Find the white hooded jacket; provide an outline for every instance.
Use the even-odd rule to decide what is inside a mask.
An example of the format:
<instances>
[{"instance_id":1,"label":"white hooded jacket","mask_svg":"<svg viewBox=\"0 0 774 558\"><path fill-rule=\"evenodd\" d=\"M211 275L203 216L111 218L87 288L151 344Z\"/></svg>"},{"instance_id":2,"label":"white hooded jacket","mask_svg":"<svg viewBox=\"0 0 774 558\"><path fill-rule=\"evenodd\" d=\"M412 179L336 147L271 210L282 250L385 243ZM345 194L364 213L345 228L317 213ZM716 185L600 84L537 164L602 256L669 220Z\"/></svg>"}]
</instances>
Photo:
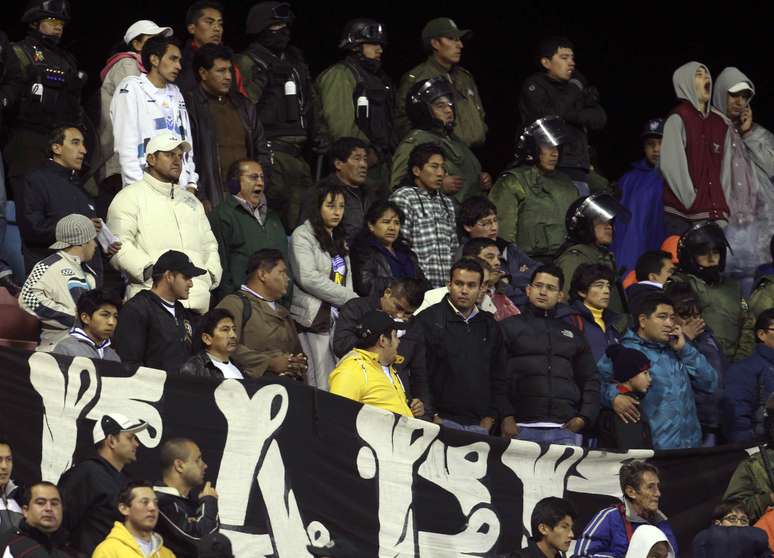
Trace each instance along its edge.
<instances>
[{"instance_id":1,"label":"white hooded jacket","mask_svg":"<svg viewBox=\"0 0 774 558\"><path fill-rule=\"evenodd\" d=\"M675 552L665 534L657 527L650 525L641 525L635 530L630 542L625 558L647 558L648 554L653 546L660 542L665 542L668 548L668 558L675 558Z\"/></svg>"}]
</instances>

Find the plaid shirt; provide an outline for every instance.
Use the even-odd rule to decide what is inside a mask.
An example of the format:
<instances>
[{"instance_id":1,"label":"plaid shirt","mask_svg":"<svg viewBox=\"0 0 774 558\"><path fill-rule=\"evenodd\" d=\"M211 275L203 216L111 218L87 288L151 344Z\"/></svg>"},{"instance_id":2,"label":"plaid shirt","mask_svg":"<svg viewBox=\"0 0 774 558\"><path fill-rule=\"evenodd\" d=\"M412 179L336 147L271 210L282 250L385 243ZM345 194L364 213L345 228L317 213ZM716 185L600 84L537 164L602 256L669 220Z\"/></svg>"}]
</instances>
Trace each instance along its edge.
<instances>
[{"instance_id":1,"label":"plaid shirt","mask_svg":"<svg viewBox=\"0 0 774 558\"><path fill-rule=\"evenodd\" d=\"M458 245L455 210L452 199L440 192L432 194L421 188L414 186L405 186L396 190L389 198L405 213L405 220L401 227L401 235L409 244L417 256L420 267L433 288L441 287L448 284L449 274Z\"/></svg>"}]
</instances>

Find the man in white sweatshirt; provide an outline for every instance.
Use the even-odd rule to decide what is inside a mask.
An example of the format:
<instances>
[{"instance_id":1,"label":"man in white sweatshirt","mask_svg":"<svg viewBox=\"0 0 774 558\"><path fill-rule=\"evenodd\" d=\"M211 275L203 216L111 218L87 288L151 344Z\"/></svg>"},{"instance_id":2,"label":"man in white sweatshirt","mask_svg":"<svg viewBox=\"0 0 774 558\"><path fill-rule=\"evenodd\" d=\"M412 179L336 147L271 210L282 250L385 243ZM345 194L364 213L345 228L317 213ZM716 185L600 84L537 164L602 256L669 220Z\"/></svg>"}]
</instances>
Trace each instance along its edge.
<instances>
[{"instance_id":1,"label":"man in white sweatshirt","mask_svg":"<svg viewBox=\"0 0 774 558\"><path fill-rule=\"evenodd\" d=\"M158 35L147 40L141 49L142 64L148 73L124 78L119 85L110 105L110 113L113 126L114 148L119 158L123 186L142 181L146 155L146 147L151 138L165 131L173 132L191 145L192 141L188 114L183 97L178 87L173 83L181 70L181 52L174 39ZM185 154L178 184L192 192L197 188L198 178L195 168L192 150Z\"/></svg>"}]
</instances>

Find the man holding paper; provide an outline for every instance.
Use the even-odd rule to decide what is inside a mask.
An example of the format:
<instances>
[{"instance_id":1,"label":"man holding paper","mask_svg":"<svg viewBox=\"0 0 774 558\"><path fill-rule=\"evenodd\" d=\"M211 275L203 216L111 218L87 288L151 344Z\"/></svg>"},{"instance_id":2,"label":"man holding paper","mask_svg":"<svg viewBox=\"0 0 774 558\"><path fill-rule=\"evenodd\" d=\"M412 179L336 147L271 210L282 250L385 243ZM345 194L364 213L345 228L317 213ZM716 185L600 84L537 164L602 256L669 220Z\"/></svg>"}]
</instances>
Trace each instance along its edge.
<instances>
[{"instance_id":1,"label":"man holding paper","mask_svg":"<svg viewBox=\"0 0 774 558\"><path fill-rule=\"evenodd\" d=\"M40 167L26 174L23 191L15 193L18 204L17 216L21 234L26 273L30 273L35 264L54 253L49 247L55 241L55 227L60 219L71 214L81 214L91 219L99 234L103 225L102 220L96 217L93 200L83 188L79 174L86 154L84 136L77 127L65 126L54 130L49 139L50 158ZM98 286L102 283L103 270L101 254L98 250L87 264L96 272ZM114 237L108 245L102 244L102 249L111 255L120 250L120 243Z\"/></svg>"}]
</instances>

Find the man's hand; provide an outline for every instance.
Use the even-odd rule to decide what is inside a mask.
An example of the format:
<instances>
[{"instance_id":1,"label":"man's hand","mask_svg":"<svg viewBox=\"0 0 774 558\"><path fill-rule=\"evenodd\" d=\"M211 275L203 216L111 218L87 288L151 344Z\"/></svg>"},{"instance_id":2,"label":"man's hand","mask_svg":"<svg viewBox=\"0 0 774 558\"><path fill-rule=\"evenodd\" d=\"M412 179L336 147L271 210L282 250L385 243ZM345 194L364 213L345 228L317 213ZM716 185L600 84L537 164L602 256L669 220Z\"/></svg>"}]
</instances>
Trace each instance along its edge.
<instances>
[{"instance_id":1,"label":"man's hand","mask_svg":"<svg viewBox=\"0 0 774 558\"><path fill-rule=\"evenodd\" d=\"M672 333L670 336L670 345L675 351L679 353L685 347L686 341L685 334L683 333L682 326L674 325Z\"/></svg>"},{"instance_id":2,"label":"man's hand","mask_svg":"<svg viewBox=\"0 0 774 558\"><path fill-rule=\"evenodd\" d=\"M586 422L583 418L579 417L574 417L568 421L562 426L566 429L574 433L578 433L586 426Z\"/></svg>"},{"instance_id":3,"label":"man's hand","mask_svg":"<svg viewBox=\"0 0 774 558\"><path fill-rule=\"evenodd\" d=\"M640 403L638 401L631 397L623 395L618 395L613 399L612 404L614 412L618 415L625 424L634 423L638 422L641 417L640 413L637 407Z\"/></svg>"},{"instance_id":4,"label":"man's hand","mask_svg":"<svg viewBox=\"0 0 774 558\"><path fill-rule=\"evenodd\" d=\"M101 231L103 224L103 222L101 218L100 218L94 217L96 218L91 218L91 222L93 223L97 233Z\"/></svg>"},{"instance_id":5,"label":"man's hand","mask_svg":"<svg viewBox=\"0 0 774 558\"><path fill-rule=\"evenodd\" d=\"M486 172L482 172L480 175L480 182L481 188L485 191L489 191L492 186L492 178L490 174Z\"/></svg>"},{"instance_id":6,"label":"man's hand","mask_svg":"<svg viewBox=\"0 0 774 558\"><path fill-rule=\"evenodd\" d=\"M742 112L740 116L739 131L743 134L747 132L751 129L753 122L752 111L750 106L748 105Z\"/></svg>"},{"instance_id":7,"label":"man's hand","mask_svg":"<svg viewBox=\"0 0 774 558\"><path fill-rule=\"evenodd\" d=\"M684 335L690 342L703 333L706 327L705 321L700 317L691 317L683 322L682 329Z\"/></svg>"},{"instance_id":8,"label":"man's hand","mask_svg":"<svg viewBox=\"0 0 774 558\"><path fill-rule=\"evenodd\" d=\"M411 400L410 407L411 412L414 417L422 417L425 413L424 403L420 400L415 398Z\"/></svg>"},{"instance_id":9,"label":"man's hand","mask_svg":"<svg viewBox=\"0 0 774 558\"><path fill-rule=\"evenodd\" d=\"M464 185L464 181L462 177L458 176L451 176L447 175L443 180L442 185L442 189L445 194L452 196L459 192Z\"/></svg>"},{"instance_id":10,"label":"man's hand","mask_svg":"<svg viewBox=\"0 0 774 558\"><path fill-rule=\"evenodd\" d=\"M439 415L435 414L432 418L432 422L433 422L436 424L441 425L443 424L443 420Z\"/></svg>"},{"instance_id":11,"label":"man's hand","mask_svg":"<svg viewBox=\"0 0 774 558\"><path fill-rule=\"evenodd\" d=\"M199 500L206 496L211 496L217 499L218 498L218 494L214 487L212 487L211 482L207 481L199 494Z\"/></svg>"},{"instance_id":12,"label":"man's hand","mask_svg":"<svg viewBox=\"0 0 774 558\"><path fill-rule=\"evenodd\" d=\"M269 362L268 369L278 375L283 374L287 372L290 364L291 355L288 353L282 353L272 358Z\"/></svg>"},{"instance_id":13,"label":"man's hand","mask_svg":"<svg viewBox=\"0 0 774 558\"><path fill-rule=\"evenodd\" d=\"M122 244L121 242L117 241L112 244L109 247L107 252L108 256L112 256L119 252L121 248Z\"/></svg>"},{"instance_id":14,"label":"man's hand","mask_svg":"<svg viewBox=\"0 0 774 558\"><path fill-rule=\"evenodd\" d=\"M519 430L518 426L513 416L505 416L501 423L501 437L506 438L515 438L518 436Z\"/></svg>"},{"instance_id":15,"label":"man's hand","mask_svg":"<svg viewBox=\"0 0 774 558\"><path fill-rule=\"evenodd\" d=\"M492 427L494 426L495 420L493 417L483 417L480 422L480 426L487 432L491 432Z\"/></svg>"}]
</instances>

